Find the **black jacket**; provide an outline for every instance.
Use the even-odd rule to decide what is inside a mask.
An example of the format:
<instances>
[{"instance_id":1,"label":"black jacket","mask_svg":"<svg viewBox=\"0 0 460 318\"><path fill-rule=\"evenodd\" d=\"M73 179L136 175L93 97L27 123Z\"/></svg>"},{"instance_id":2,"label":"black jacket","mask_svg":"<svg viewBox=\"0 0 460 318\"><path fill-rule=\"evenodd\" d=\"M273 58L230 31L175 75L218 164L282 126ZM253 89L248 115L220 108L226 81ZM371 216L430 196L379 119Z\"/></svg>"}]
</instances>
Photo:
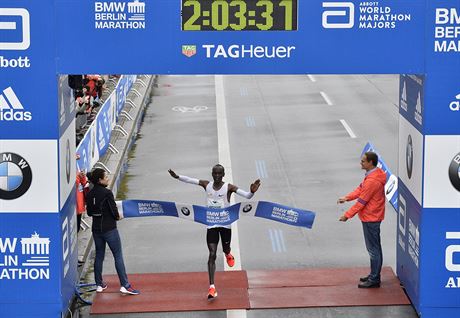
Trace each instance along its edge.
<instances>
[{"instance_id":1,"label":"black jacket","mask_svg":"<svg viewBox=\"0 0 460 318\"><path fill-rule=\"evenodd\" d=\"M116 223L119 218L119 213L115 201L114 196L111 190L107 188L97 184L89 191L86 197L87 210L87 214L93 217L92 228L92 232L101 232L103 233L114 229L117 227Z\"/></svg>"}]
</instances>

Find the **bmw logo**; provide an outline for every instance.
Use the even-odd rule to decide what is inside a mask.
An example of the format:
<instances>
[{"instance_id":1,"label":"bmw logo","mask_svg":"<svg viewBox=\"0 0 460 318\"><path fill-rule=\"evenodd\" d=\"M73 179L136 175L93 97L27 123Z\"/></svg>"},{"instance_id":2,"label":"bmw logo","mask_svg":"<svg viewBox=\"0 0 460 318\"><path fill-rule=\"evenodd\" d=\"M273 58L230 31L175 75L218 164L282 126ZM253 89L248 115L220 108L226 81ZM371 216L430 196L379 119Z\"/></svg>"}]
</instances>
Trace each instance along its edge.
<instances>
[{"instance_id":1,"label":"bmw logo","mask_svg":"<svg viewBox=\"0 0 460 318\"><path fill-rule=\"evenodd\" d=\"M394 178L389 185L387 191L386 190L386 195L390 194L393 189L395 185L396 181Z\"/></svg>"},{"instance_id":2,"label":"bmw logo","mask_svg":"<svg viewBox=\"0 0 460 318\"><path fill-rule=\"evenodd\" d=\"M0 199L11 200L17 199L27 192L32 182L32 173L29 163L21 156L14 153L0 153Z\"/></svg>"},{"instance_id":3,"label":"bmw logo","mask_svg":"<svg viewBox=\"0 0 460 318\"><path fill-rule=\"evenodd\" d=\"M408 178L410 179L412 175L413 167L413 145L411 135L408 135L408 137L406 147L406 166Z\"/></svg>"},{"instance_id":4,"label":"bmw logo","mask_svg":"<svg viewBox=\"0 0 460 318\"><path fill-rule=\"evenodd\" d=\"M452 160L449 167L449 177L452 184L456 190L460 192L460 151Z\"/></svg>"},{"instance_id":5,"label":"bmw logo","mask_svg":"<svg viewBox=\"0 0 460 318\"><path fill-rule=\"evenodd\" d=\"M190 215L190 211L187 207L183 207L182 206L181 211L184 216L188 216Z\"/></svg>"},{"instance_id":6,"label":"bmw logo","mask_svg":"<svg viewBox=\"0 0 460 318\"><path fill-rule=\"evenodd\" d=\"M70 181L71 167L71 162L70 144L69 139L67 139L66 146L66 172L66 178L68 185Z\"/></svg>"},{"instance_id":7,"label":"bmw logo","mask_svg":"<svg viewBox=\"0 0 460 318\"><path fill-rule=\"evenodd\" d=\"M250 212L252 209L252 205L250 204L246 204L243 208L243 212L246 213Z\"/></svg>"}]
</instances>

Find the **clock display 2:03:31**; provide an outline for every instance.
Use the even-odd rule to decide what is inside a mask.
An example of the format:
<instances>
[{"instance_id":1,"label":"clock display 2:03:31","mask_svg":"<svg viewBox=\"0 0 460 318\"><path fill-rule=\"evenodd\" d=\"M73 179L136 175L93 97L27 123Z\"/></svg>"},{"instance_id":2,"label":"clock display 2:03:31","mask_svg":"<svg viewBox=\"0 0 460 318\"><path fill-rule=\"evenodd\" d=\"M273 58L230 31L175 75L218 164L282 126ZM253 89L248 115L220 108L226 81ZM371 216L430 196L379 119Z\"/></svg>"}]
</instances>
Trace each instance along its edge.
<instances>
[{"instance_id":1,"label":"clock display 2:03:31","mask_svg":"<svg viewBox=\"0 0 460 318\"><path fill-rule=\"evenodd\" d=\"M182 0L182 31L293 31L297 30L297 4L298 0Z\"/></svg>"}]
</instances>

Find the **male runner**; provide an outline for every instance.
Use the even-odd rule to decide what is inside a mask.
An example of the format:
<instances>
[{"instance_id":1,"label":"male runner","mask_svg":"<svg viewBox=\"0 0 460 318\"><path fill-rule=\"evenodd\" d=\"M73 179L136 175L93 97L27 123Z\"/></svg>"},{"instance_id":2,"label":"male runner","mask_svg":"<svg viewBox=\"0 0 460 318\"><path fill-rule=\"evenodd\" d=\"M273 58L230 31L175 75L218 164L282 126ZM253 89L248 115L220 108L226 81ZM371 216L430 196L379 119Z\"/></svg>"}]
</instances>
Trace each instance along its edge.
<instances>
[{"instance_id":1,"label":"male runner","mask_svg":"<svg viewBox=\"0 0 460 318\"><path fill-rule=\"evenodd\" d=\"M200 180L176 174L173 170L169 169L168 172L172 177L184 182L201 186L205 189L207 197L207 207L222 208L230 206L230 198L233 192L248 199L251 199L260 186L260 180L258 179L251 184L249 193L243 190L234 185L222 181L225 174L224 167L218 163L212 169L213 182L206 180ZM231 234L231 225L226 226L215 225L207 227L207 234L206 239L209 252L208 265L208 273L210 286L208 292L208 299L211 300L218 296L214 282L214 276L216 268L215 263L218 243L220 234L222 241L223 252L225 253L227 263L229 267L233 267L235 262L234 258L230 252Z\"/></svg>"}]
</instances>

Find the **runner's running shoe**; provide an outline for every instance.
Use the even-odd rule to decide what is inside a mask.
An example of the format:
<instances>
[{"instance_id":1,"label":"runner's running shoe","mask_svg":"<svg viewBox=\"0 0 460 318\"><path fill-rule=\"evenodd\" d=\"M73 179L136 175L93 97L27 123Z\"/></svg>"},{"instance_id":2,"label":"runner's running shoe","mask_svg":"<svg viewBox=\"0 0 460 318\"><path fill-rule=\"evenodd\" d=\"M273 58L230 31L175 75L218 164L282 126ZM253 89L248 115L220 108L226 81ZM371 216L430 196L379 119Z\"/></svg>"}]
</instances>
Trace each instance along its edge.
<instances>
[{"instance_id":1,"label":"runner's running shoe","mask_svg":"<svg viewBox=\"0 0 460 318\"><path fill-rule=\"evenodd\" d=\"M229 253L224 256L226 256L226 260L229 267L233 267L235 263L235 260L232 254L230 253Z\"/></svg>"},{"instance_id":2,"label":"runner's running shoe","mask_svg":"<svg viewBox=\"0 0 460 318\"><path fill-rule=\"evenodd\" d=\"M217 295L218 295L215 287L210 287L208 291L208 300L211 300L217 297Z\"/></svg>"}]
</instances>

